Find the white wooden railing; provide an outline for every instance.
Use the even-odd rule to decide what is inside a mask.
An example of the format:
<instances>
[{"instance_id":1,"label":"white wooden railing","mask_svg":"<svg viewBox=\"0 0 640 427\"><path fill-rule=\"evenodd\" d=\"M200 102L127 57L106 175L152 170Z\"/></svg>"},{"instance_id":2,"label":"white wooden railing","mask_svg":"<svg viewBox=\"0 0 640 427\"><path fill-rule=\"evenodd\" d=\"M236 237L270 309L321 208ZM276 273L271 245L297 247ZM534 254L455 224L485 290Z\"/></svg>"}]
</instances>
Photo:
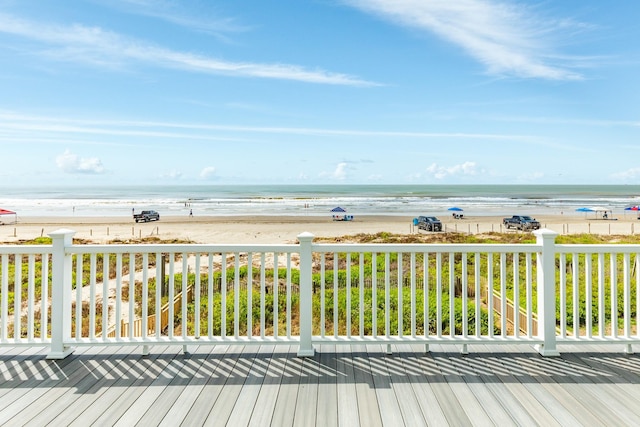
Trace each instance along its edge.
<instances>
[{"instance_id":1,"label":"white wooden railing","mask_svg":"<svg viewBox=\"0 0 640 427\"><path fill-rule=\"evenodd\" d=\"M151 345L250 344L285 344L298 346L300 356L314 355L314 344L387 343L404 343L437 344L457 344L466 352L469 344L533 344L542 355L558 355L557 344L620 343L628 353L640 340L640 291L640 245L557 245L555 231L536 230L536 244L315 244L313 234L300 233L298 244L266 245L73 245L71 230L52 232L52 245L0 245L0 346L49 346L48 358L63 358L79 346L140 345L147 354Z\"/></svg>"}]
</instances>

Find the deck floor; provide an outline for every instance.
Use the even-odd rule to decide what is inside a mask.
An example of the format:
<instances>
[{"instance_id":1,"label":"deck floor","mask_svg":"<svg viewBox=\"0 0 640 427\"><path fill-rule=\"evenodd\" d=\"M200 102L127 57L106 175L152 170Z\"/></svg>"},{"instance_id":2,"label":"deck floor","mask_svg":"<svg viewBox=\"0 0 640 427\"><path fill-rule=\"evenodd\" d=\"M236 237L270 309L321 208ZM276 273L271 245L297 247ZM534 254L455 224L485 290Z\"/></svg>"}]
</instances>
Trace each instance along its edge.
<instances>
[{"instance_id":1,"label":"deck floor","mask_svg":"<svg viewBox=\"0 0 640 427\"><path fill-rule=\"evenodd\" d=\"M385 354L386 346L324 346L317 346L315 358L298 358L294 347L254 346L212 346L190 347L187 354L182 354L182 347L152 347L150 356L142 356L137 347L79 348L64 361L45 360L45 349L0 348L0 425L66 426L111 425L132 426L175 425L282 426L324 426L523 425L563 426L582 425L640 425L640 356L623 354L619 345L560 347L561 357L543 358L526 346L470 346L470 355L461 355L455 346L432 345L430 353L424 353L422 346L394 346L392 355Z\"/></svg>"}]
</instances>

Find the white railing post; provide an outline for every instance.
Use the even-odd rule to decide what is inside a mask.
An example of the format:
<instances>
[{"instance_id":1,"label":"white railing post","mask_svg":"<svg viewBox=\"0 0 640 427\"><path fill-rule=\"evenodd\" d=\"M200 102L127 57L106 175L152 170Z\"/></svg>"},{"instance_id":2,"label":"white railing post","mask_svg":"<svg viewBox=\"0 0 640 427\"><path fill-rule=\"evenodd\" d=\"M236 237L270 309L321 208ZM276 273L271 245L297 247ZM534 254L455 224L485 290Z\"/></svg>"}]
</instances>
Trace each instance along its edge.
<instances>
[{"instance_id":1,"label":"white railing post","mask_svg":"<svg viewBox=\"0 0 640 427\"><path fill-rule=\"evenodd\" d=\"M72 265L71 255L67 255L66 248L72 245L72 238L76 231L66 229L61 229L49 234L52 239L52 265L51 318L51 347L46 359L63 359L74 351L74 349L64 345L64 340L70 338L71 330L71 303Z\"/></svg>"},{"instance_id":2,"label":"white railing post","mask_svg":"<svg viewBox=\"0 0 640 427\"><path fill-rule=\"evenodd\" d=\"M300 297L300 317L300 340L298 352L298 357L313 357L315 352L312 343L312 247L312 243L315 236L307 231L297 236L300 246L300 283L299 287Z\"/></svg>"},{"instance_id":3,"label":"white railing post","mask_svg":"<svg viewBox=\"0 0 640 427\"><path fill-rule=\"evenodd\" d=\"M537 283L538 337L544 342L536 346L537 351L543 356L560 356L556 346L556 322L555 287L556 283L555 272L555 239L559 234L549 229L541 229L533 232L537 239L537 243L541 248L537 258Z\"/></svg>"}]
</instances>

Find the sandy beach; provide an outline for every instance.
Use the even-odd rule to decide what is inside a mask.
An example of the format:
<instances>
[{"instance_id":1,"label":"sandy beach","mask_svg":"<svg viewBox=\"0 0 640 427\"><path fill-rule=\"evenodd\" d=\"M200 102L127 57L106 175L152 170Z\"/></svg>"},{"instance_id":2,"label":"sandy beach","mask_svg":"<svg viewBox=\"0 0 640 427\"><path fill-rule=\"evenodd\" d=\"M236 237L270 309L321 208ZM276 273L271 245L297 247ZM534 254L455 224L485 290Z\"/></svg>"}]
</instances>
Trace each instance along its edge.
<instances>
[{"instance_id":1,"label":"sandy beach","mask_svg":"<svg viewBox=\"0 0 640 427\"><path fill-rule=\"evenodd\" d=\"M17 223L0 225L0 242L13 243L47 235L56 230L64 228L76 231L75 237L97 243L106 243L116 240L124 240L154 236L163 239L176 239L208 244L288 243L295 242L297 234L308 231L318 237L339 237L363 233L368 234L387 232L398 234L411 234L420 232L412 224L413 217L403 216L357 216L353 221L333 221L330 217L308 216L203 216L199 217L165 216L159 222L136 223L129 217L19 217ZM539 215L535 217L544 227L562 234L575 234L586 233L606 235L626 235L640 233L640 222L633 212L607 220L595 218L591 215ZM447 232L477 234L508 231L502 225L502 217L490 216L474 216L461 219L450 217L440 217Z\"/></svg>"}]
</instances>

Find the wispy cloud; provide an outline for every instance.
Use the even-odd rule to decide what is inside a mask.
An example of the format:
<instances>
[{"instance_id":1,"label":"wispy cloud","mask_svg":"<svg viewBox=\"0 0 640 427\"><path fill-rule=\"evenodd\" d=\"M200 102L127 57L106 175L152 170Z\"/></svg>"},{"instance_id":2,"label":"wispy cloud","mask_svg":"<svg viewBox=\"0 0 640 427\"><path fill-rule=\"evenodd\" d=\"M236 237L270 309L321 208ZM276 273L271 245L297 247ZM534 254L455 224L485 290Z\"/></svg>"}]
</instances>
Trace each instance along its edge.
<instances>
[{"instance_id":1,"label":"wispy cloud","mask_svg":"<svg viewBox=\"0 0 640 427\"><path fill-rule=\"evenodd\" d=\"M559 21L536 15L536 11L530 6L520 3L496 0L342 0L347 4L369 13L374 14L402 26L430 32L464 49L467 53L485 66L491 75L562 80L580 79L581 75L571 69L583 60L559 54L555 50L555 46L564 32L584 30L585 26L566 19Z\"/></svg>"},{"instance_id":2,"label":"wispy cloud","mask_svg":"<svg viewBox=\"0 0 640 427\"><path fill-rule=\"evenodd\" d=\"M46 51L33 49L32 54L45 54L56 60L67 61L118 68L130 65L132 60L167 68L180 69L191 72L235 76L299 81L308 83L355 86L374 86L378 84L349 75L321 70L311 70L301 66L290 64L278 64L243 62L233 62L189 52L176 51L124 36L101 28L81 25L61 26L23 20L10 15L0 13L0 32L42 43L47 47Z\"/></svg>"},{"instance_id":3,"label":"wispy cloud","mask_svg":"<svg viewBox=\"0 0 640 427\"><path fill-rule=\"evenodd\" d=\"M496 134L445 132L410 132L356 129L284 127L238 126L205 124L138 121L94 120L71 119L62 117L32 116L0 110L0 141L27 141L22 139L23 131L27 138L45 137L49 139L56 135L80 135L153 138L212 141L245 141L249 139L240 137L241 134L261 134L319 136L337 136L373 138L384 138L482 140L509 143L516 141L524 143L543 144L536 135L516 134ZM227 131L234 136L226 136Z\"/></svg>"},{"instance_id":4,"label":"wispy cloud","mask_svg":"<svg viewBox=\"0 0 640 427\"><path fill-rule=\"evenodd\" d=\"M213 35L220 39L227 39L226 34L248 31L248 27L240 24L233 18L219 16L213 12L211 7L207 7L207 3L182 0L178 1L172 0L100 0L104 5L133 14L151 17L194 31Z\"/></svg>"}]
</instances>

